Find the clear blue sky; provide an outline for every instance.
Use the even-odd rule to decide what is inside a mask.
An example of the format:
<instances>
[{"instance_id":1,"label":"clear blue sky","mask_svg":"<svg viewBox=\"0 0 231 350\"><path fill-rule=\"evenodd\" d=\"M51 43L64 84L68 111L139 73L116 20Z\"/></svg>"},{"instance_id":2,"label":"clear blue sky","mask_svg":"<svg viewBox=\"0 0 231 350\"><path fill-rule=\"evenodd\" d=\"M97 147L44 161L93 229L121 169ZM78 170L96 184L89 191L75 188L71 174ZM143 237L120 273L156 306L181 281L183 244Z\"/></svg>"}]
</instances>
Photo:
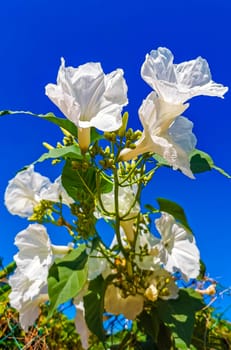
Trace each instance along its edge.
<instances>
[{"instance_id":1,"label":"clear blue sky","mask_svg":"<svg viewBox=\"0 0 231 350\"><path fill-rule=\"evenodd\" d=\"M133 128L140 127L137 112L142 100L151 90L140 77L140 68L146 53L160 46L166 46L175 54L175 63L195 58L200 55L208 60L215 81L231 87L231 38L231 4L230 0L165 0L161 1L151 0L142 1L120 0L115 1L97 0L7 0L0 3L0 109L29 110L40 113L55 112L58 116L62 115L43 93L46 83L55 82L61 55L65 58L66 64L74 66L91 61L101 62L105 72L108 73L117 68L123 68L128 85L129 104L126 109L130 114L130 124ZM193 229L209 274L225 286L231 286L230 265L231 230L230 217L231 180L226 179L214 171L200 175L193 181L180 174L169 169L164 169L158 172L153 189L146 194L146 200L154 203L156 197L164 197L177 202L184 207L190 224ZM17 249L13 246L14 236L27 225L27 221L10 215L4 207L3 201L4 191L8 181L14 176L17 170L37 159L44 150L41 143L45 141L55 144L61 135L58 129L48 122L29 117L12 116L0 119L1 136L0 141L0 171L1 175L0 188L0 256L4 257L4 264L10 262ZM224 100L210 97L198 97L191 100L191 106L184 115L194 122L194 131L198 139L198 148L210 153L216 163L231 174L230 141L231 119L231 95L228 91ZM47 163L35 168L54 179L59 173ZM51 236L55 244L62 241L61 234L57 232ZM231 296L222 305L231 304ZM227 317L231 318L231 312Z\"/></svg>"}]
</instances>

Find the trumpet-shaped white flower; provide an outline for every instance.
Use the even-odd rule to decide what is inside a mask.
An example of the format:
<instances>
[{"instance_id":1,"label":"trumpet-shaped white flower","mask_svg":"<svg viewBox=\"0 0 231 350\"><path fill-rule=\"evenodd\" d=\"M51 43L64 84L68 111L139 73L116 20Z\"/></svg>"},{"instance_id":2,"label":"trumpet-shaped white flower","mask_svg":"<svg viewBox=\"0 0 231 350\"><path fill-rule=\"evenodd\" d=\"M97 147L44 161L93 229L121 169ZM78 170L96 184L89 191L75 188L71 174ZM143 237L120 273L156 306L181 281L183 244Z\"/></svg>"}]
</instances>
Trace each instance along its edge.
<instances>
[{"instance_id":1,"label":"trumpet-shaped white flower","mask_svg":"<svg viewBox=\"0 0 231 350\"><path fill-rule=\"evenodd\" d=\"M216 83L212 80L210 70L207 61L201 57L178 64L173 63L174 56L169 49L160 47L156 50L151 51L151 53L146 55L146 59L141 68L141 76L157 93L159 97L167 102L174 104L181 104L195 96L202 95L223 97L223 96L228 90L228 88Z\"/></svg>"},{"instance_id":2,"label":"trumpet-shaped white flower","mask_svg":"<svg viewBox=\"0 0 231 350\"><path fill-rule=\"evenodd\" d=\"M66 192L61 183L61 177L57 178L53 184L49 179L34 171L34 166L32 165L27 168L27 169L20 172L11 180L10 180L5 192L5 204L10 213L14 215L18 215L22 217L30 217L33 213L33 208L38 205L41 200L49 200L55 202L59 202L61 197L63 203L69 205L73 202L72 198L68 196Z\"/></svg>"},{"instance_id":3,"label":"trumpet-shaped white flower","mask_svg":"<svg viewBox=\"0 0 231 350\"><path fill-rule=\"evenodd\" d=\"M29 326L31 326L39 315L39 305L46 300L48 300L47 289L47 283L48 271L54 260L55 256L65 254L71 249L66 246L56 246L51 244L50 240L45 227L39 224L31 224L24 230L18 233L15 239L15 245L19 248L19 252L14 257L17 267L15 272L9 279L9 283L12 289L10 295L9 295L11 306L17 309L20 315L20 322L23 329L27 330Z\"/></svg>"},{"instance_id":4,"label":"trumpet-shaped white flower","mask_svg":"<svg viewBox=\"0 0 231 350\"><path fill-rule=\"evenodd\" d=\"M160 239L157 238L153 235L143 226L138 235L136 240L135 253L136 253L135 257L135 261L138 267L143 270L154 270L163 262L162 259L162 247L160 243Z\"/></svg>"},{"instance_id":5,"label":"trumpet-shaped white flower","mask_svg":"<svg viewBox=\"0 0 231 350\"><path fill-rule=\"evenodd\" d=\"M118 213L121 219L120 224L124 231L129 241L133 241L134 235L133 229L133 225L137 216L140 211L140 206L136 199L135 195L134 188L130 186L124 187L119 187L118 194ZM110 218L115 218L115 203L114 188L111 192L102 194L101 196L101 200L103 208L99 205L99 211L103 209L103 216Z\"/></svg>"},{"instance_id":6,"label":"trumpet-shaped white flower","mask_svg":"<svg viewBox=\"0 0 231 350\"><path fill-rule=\"evenodd\" d=\"M54 202L58 202L61 200L63 204L69 205L74 203L74 201L67 193L65 189L62 185L61 180L61 176L59 176L55 181L55 182L50 184L48 187L41 190L41 195L40 195L42 199L47 200Z\"/></svg>"},{"instance_id":7,"label":"trumpet-shaped white flower","mask_svg":"<svg viewBox=\"0 0 231 350\"><path fill-rule=\"evenodd\" d=\"M51 99L53 103L57 105L66 117L72 121L79 129L78 134L80 146L82 150L87 150L90 140L90 127L95 127L100 130L105 131L114 131L120 128L122 122L121 115L122 107L127 104L127 86L123 76L123 70L117 69L109 74L105 75L100 64L91 62L81 65L77 68L69 67L65 67L65 62L62 57L57 79L57 85L49 83L46 87L46 95Z\"/></svg>"},{"instance_id":8,"label":"trumpet-shaped white flower","mask_svg":"<svg viewBox=\"0 0 231 350\"><path fill-rule=\"evenodd\" d=\"M193 123L186 118L179 115L186 109L188 105L178 104L179 105L170 104L158 98L153 91L143 102L139 110L140 119L144 129L141 138L135 143L136 149L131 149L125 148L120 154L120 160L130 160L141 154L148 152L153 152L164 158L173 169L180 169L183 173L193 179L194 177L190 169L189 154L195 147L196 143L196 138L192 131Z\"/></svg>"},{"instance_id":9,"label":"trumpet-shaped white flower","mask_svg":"<svg viewBox=\"0 0 231 350\"><path fill-rule=\"evenodd\" d=\"M175 220L173 216L167 213L163 212L161 217L155 220L156 227L159 232L161 236L161 243L163 247L163 254L165 255L163 259L165 265L165 269L170 272L180 271L183 278L187 280L191 278L195 278L198 276L200 268L200 256L198 248L197 248L194 236L189 232L179 223Z\"/></svg>"},{"instance_id":10,"label":"trumpet-shaped white flower","mask_svg":"<svg viewBox=\"0 0 231 350\"><path fill-rule=\"evenodd\" d=\"M9 283L12 289L9 298L11 306L18 310L19 314L19 321L22 328L26 331L28 330L29 326L31 326L39 316L40 308L39 309L40 304L48 300L48 293L47 289L46 280L42 280L40 275L35 268L34 273L35 279L31 279L26 276L18 267L13 274L9 279Z\"/></svg>"},{"instance_id":11,"label":"trumpet-shaped white flower","mask_svg":"<svg viewBox=\"0 0 231 350\"><path fill-rule=\"evenodd\" d=\"M136 201L134 188L130 186L125 186L127 187L119 187L118 194L118 208L119 216L123 219L130 219L136 216L140 211L140 207L138 202ZM103 193L101 196L101 200L104 208L108 214L110 217L110 215L115 216L115 209L114 188L111 192L107 193Z\"/></svg>"},{"instance_id":12,"label":"trumpet-shaped white flower","mask_svg":"<svg viewBox=\"0 0 231 350\"><path fill-rule=\"evenodd\" d=\"M134 320L138 314L139 315L142 312L143 308L144 300L143 296L139 294L133 295L128 295L127 297L123 297L121 289L113 285L109 285L106 290L105 294L104 303L105 309L106 311L115 315L123 314L126 318L130 320Z\"/></svg>"},{"instance_id":13,"label":"trumpet-shaped white flower","mask_svg":"<svg viewBox=\"0 0 231 350\"><path fill-rule=\"evenodd\" d=\"M34 171L33 165L20 172L11 180L10 180L5 192L5 204L9 212L14 215L18 215L22 217L30 217L33 213L33 208L38 204L41 199L41 191L48 188L51 184L49 178L45 177Z\"/></svg>"}]
</instances>

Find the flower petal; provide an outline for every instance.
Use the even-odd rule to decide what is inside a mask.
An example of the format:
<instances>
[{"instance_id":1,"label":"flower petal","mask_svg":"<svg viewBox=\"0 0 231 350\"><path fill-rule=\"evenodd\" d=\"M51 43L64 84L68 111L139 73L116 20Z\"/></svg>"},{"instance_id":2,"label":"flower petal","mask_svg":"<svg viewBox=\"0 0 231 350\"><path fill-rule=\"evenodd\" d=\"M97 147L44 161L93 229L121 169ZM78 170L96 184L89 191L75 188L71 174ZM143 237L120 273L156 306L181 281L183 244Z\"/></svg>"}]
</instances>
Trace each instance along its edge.
<instances>
[{"instance_id":1,"label":"flower petal","mask_svg":"<svg viewBox=\"0 0 231 350\"><path fill-rule=\"evenodd\" d=\"M170 50L166 48L158 48L157 50L153 50L149 55L148 53L141 69L141 76L157 93L159 97L168 102L174 104L180 104L195 96L202 95L223 97L223 96L229 89L221 84L218 84L212 81L210 70L207 61L200 57L190 61L184 62L180 64L173 64L173 56Z\"/></svg>"},{"instance_id":2,"label":"flower petal","mask_svg":"<svg viewBox=\"0 0 231 350\"><path fill-rule=\"evenodd\" d=\"M45 177L34 171L34 167L30 165L27 169L20 172L11 180L10 180L5 192L5 204L10 213L14 215L18 215L22 217L30 217L33 213L33 209L36 204L38 204L41 199L40 196L40 192L44 189L48 188L51 184L49 178Z\"/></svg>"},{"instance_id":3,"label":"flower petal","mask_svg":"<svg viewBox=\"0 0 231 350\"><path fill-rule=\"evenodd\" d=\"M199 251L196 245L195 239L192 234L185 229L181 224L175 221L174 217L166 213L162 213L162 216L158 219L155 220L156 227L162 237L161 241L165 250L166 257L166 261L165 268L170 272L180 271L184 279L196 278L198 276L200 267L200 256Z\"/></svg>"},{"instance_id":4,"label":"flower petal","mask_svg":"<svg viewBox=\"0 0 231 350\"><path fill-rule=\"evenodd\" d=\"M65 62L62 58L57 80L57 85L49 84L46 87L46 94L61 110L67 118L74 122L77 127L86 128L93 126L103 131L113 131L118 129L121 125L121 109L127 102L127 88L126 83L123 77L123 71L119 69L105 76L100 63L89 62L76 68L70 67L65 67Z\"/></svg>"}]
</instances>

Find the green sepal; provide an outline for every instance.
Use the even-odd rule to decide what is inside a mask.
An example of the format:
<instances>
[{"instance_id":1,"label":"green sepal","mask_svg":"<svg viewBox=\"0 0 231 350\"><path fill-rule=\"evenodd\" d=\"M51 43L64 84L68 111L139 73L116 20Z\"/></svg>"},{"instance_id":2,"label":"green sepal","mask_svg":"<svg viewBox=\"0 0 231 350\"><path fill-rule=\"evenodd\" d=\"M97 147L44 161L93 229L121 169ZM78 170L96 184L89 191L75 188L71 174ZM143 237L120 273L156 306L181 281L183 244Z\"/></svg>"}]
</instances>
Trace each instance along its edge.
<instances>
[{"instance_id":1,"label":"green sepal","mask_svg":"<svg viewBox=\"0 0 231 350\"><path fill-rule=\"evenodd\" d=\"M74 137L77 137L77 128L74 123L72 123L69 119L61 118L56 117L53 113L42 114L38 114L28 111L17 111L3 110L5 111L0 111L0 116L11 115L17 114L28 115L41 118L51 122L54 124L59 126L71 133Z\"/></svg>"},{"instance_id":2,"label":"green sepal","mask_svg":"<svg viewBox=\"0 0 231 350\"><path fill-rule=\"evenodd\" d=\"M157 201L159 205L160 211L166 212L171 215L178 221L187 229L191 232L192 232L192 230L189 225L184 211L182 207L176 203L172 201L162 198L157 198Z\"/></svg>"},{"instance_id":3,"label":"green sepal","mask_svg":"<svg viewBox=\"0 0 231 350\"><path fill-rule=\"evenodd\" d=\"M177 349L188 350L191 342L194 327L195 317L195 313L203 307L204 305L201 295L192 289L188 288L186 289L180 289L178 299L165 301L159 299L157 303L157 310L159 317L166 327L168 327L171 331L174 342Z\"/></svg>"},{"instance_id":4,"label":"green sepal","mask_svg":"<svg viewBox=\"0 0 231 350\"><path fill-rule=\"evenodd\" d=\"M88 257L85 250L86 248L84 244L77 247L79 248L73 250L62 258L57 258L54 262L49 271L48 280L48 290L50 305L48 317L51 317L56 308L60 305L75 297L83 288L87 280L87 264L86 264Z\"/></svg>"},{"instance_id":5,"label":"green sepal","mask_svg":"<svg viewBox=\"0 0 231 350\"><path fill-rule=\"evenodd\" d=\"M120 137L123 137L125 134L127 126L129 116L128 112L125 112L122 117L122 125L117 132Z\"/></svg>"},{"instance_id":6,"label":"green sepal","mask_svg":"<svg viewBox=\"0 0 231 350\"><path fill-rule=\"evenodd\" d=\"M104 280L102 276L100 275L89 283L88 292L84 297L85 319L89 330L99 338L99 340L104 341L105 339L105 332L103 328L103 324L104 302L104 296L107 284L107 280Z\"/></svg>"}]
</instances>

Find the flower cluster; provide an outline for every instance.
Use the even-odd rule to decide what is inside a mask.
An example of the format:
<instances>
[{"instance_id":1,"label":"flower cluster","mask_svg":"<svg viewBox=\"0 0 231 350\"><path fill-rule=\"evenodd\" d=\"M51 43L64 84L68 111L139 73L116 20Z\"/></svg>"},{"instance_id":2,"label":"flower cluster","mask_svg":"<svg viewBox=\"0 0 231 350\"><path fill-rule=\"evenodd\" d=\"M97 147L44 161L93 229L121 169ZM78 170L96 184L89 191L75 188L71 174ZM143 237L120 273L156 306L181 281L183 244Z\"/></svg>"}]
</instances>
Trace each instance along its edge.
<instances>
[{"instance_id":1,"label":"flower cluster","mask_svg":"<svg viewBox=\"0 0 231 350\"><path fill-rule=\"evenodd\" d=\"M57 300L65 301L72 300L77 310L75 323L85 350L90 346L92 333L99 335L101 331L91 320L92 314L98 312L99 320L104 312L115 315L122 315L129 320L139 320L140 315L148 314L162 302L169 302L180 297L179 279L187 282L198 277L200 269L200 254L184 214L179 215L179 206L170 201L158 209L145 210L142 201L142 190L150 182L157 168L149 166L155 162L155 155L161 157L167 165L193 179L194 177L190 164L190 153L195 150L197 140L192 131L193 123L181 114L190 106L186 101L197 95L203 95L223 97L228 88L212 81L207 61L201 58L179 64L173 64L173 54L167 48L160 48L147 55L141 69L141 76L153 90L143 101L138 112L143 129L142 134L127 128L127 115L122 116L122 109L127 103L127 87L121 68L105 75L99 63L87 63L76 68L66 66L62 58L56 84L47 84L45 93L60 109L67 119L57 119L55 123L61 126L69 142L50 148L44 159L56 159L64 163L62 174L54 182L35 171L32 165L20 172L9 182L5 194L5 204L10 213L26 218L33 223L16 235L15 243L20 251L13 257L18 267L9 281L11 287L10 302L19 312L21 325L26 331L37 319L41 302L50 300L51 309L57 307ZM51 243L46 227L47 223L65 227L70 235L71 244L56 246ZM91 128L98 129L96 137L91 135ZM95 296L95 307L89 304ZM111 244L109 236L113 230Z\"/></svg>"}]
</instances>

